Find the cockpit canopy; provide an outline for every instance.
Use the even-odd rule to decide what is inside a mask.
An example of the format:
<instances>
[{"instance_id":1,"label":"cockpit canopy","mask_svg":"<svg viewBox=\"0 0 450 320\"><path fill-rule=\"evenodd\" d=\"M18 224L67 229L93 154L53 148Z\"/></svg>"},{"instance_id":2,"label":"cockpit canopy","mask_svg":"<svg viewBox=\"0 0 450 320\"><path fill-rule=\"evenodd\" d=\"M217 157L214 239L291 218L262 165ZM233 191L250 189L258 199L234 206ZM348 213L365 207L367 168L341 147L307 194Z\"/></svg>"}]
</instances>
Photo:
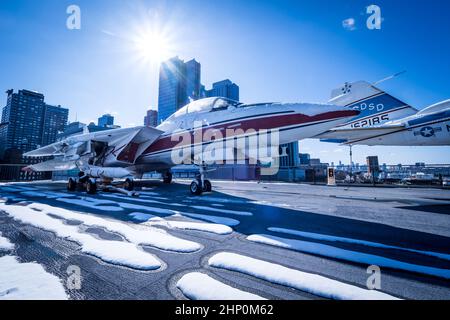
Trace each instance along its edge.
<instances>
[{"instance_id":1,"label":"cockpit canopy","mask_svg":"<svg viewBox=\"0 0 450 320\"><path fill-rule=\"evenodd\" d=\"M188 104L180 109L172 115L169 119L173 117L177 117L183 115L191 113L213 112L228 109L230 106L237 107L243 104L240 102L225 98L221 97L209 97L211 98L206 98L194 101Z\"/></svg>"},{"instance_id":2,"label":"cockpit canopy","mask_svg":"<svg viewBox=\"0 0 450 320\"><path fill-rule=\"evenodd\" d=\"M444 111L448 109L450 109L450 99L448 100L442 101L419 111L417 114L418 115L426 115L431 113L435 113L440 111Z\"/></svg>"}]
</instances>

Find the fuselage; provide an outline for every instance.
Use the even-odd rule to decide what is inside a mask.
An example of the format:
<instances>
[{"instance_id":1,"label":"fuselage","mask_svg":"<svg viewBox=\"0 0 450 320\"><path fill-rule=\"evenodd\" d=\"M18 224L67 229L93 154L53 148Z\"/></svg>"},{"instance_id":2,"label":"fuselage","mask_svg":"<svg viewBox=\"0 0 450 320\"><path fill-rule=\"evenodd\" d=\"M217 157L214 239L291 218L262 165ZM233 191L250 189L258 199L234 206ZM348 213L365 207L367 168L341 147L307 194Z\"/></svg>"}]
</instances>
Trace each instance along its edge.
<instances>
[{"instance_id":1,"label":"fuselage","mask_svg":"<svg viewBox=\"0 0 450 320\"><path fill-rule=\"evenodd\" d=\"M241 152L245 153L252 152L249 142L253 137L268 133L276 135L276 139L272 135L262 146L257 144L256 148L270 148L276 145L288 143L311 137L347 121L351 118L359 114L359 111L345 109L341 107L330 105L299 103L267 103L246 105L220 98L212 98L196 101L182 108L156 128L165 132L152 145L146 149L136 163L141 165L148 164L166 166L172 166L180 164L174 161L174 156L182 150L188 153L186 157L192 159L213 143L218 146L222 145L224 149L239 149L236 140L245 141L246 150Z\"/></svg>"}]
</instances>

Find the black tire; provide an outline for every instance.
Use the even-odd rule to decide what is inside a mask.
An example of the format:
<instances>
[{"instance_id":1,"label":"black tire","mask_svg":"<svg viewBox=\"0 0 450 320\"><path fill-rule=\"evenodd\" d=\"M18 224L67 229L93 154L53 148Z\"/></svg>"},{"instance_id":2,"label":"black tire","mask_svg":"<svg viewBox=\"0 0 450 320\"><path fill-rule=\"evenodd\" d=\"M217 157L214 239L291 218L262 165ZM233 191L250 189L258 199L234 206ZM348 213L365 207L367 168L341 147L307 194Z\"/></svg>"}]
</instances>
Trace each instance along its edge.
<instances>
[{"instance_id":1,"label":"black tire","mask_svg":"<svg viewBox=\"0 0 450 320\"><path fill-rule=\"evenodd\" d=\"M203 188L204 192L211 192L212 190L212 185L210 181L208 180L204 180L204 184Z\"/></svg>"},{"instance_id":2,"label":"black tire","mask_svg":"<svg viewBox=\"0 0 450 320\"><path fill-rule=\"evenodd\" d=\"M124 189L128 191L133 191L134 189L134 181L131 179L127 178L125 181L124 185Z\"/></svg>"},{"instance_id":3,"label":"black tire","mask_svg":"<svg viewBox=\"0 0 450 320\"><path fill-rule=\"evenodd\" d=\"M173 176L171 172L166 172L163 176L163 183L168 184L170 184L172 181Z\"/></svg>"},{"instance_id":4,"label":"black tire","mask_svg":"<svg viewBox=\"0 0 450 320\"><path fill-rule=\"evenodd\" d=\"M77 187L77 183L73 178L69 178L67 185L67 190L71 192L75 191Z\"/></svg>"},{"instance_id":5,"label":"black tire","mask_svg":"<svg viewBox=\"0 0 450 320\"><path fill-rule=\"evenodd\" d=\"M93 181L90 179L86 182L86 192L89 194L95 194L97 190L97 184Z\"/></svg>"},{"instance_id":6,"label":"black tire","mask_svg":"<svg viewBox=\"0 0 450 320\"><path fill-rule=\"evenodd\" d=\"M201 195L203 191L200 184L198 180L193 180L190 186L190 191L192 195Z\"/></svg>"}]
</instances>

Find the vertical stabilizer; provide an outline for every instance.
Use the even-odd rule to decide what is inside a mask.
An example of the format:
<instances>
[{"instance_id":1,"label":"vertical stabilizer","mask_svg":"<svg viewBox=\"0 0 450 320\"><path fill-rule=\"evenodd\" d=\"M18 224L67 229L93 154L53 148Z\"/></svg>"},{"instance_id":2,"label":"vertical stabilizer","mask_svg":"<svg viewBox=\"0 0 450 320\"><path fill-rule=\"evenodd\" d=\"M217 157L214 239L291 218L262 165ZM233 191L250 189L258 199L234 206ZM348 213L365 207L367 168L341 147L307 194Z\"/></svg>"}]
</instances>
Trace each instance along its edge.
<instances>
[{"instance_id":1,"label":"vertical stabilizer","mask_svg":"<svg viewBox=\"0 0 450 320\"><path fill-rule=\"evenodd\" d=\"M417 113L418 110L371 84L365 81L359 81L351 83L346 83L342 86L332 91L331 97L329 103L361 111L359 115L340 127L348 127L352 128L369 127L379 125L389 121L405 117Z\"/></svg>"}]
</instances>

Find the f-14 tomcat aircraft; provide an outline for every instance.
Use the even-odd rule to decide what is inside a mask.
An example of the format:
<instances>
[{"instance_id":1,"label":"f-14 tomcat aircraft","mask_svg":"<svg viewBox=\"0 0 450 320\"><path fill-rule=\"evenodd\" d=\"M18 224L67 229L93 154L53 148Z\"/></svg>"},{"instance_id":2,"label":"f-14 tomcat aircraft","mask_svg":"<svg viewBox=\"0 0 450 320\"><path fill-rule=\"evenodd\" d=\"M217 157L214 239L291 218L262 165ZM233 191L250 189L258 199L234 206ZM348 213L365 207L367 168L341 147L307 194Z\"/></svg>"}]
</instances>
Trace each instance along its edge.
<instances>
[{"instance_id":1,"label":"f-14 tomcat aircraft","mask_svg":"<svg viewBox=\"0 0 450 320\"><path fill-rule=\"evenodd\" d=\"M450 100L440 102L419 111L398 99L381 90L375 86L364 81L360 81L353 83L347 83L341 88L332 91L332 98L329 103L343 106L349 109L362 111L359 115L348 122L321 134L315 137L325 142L332 142L350 145L366 145L373 146L377 145L394 146L435 146L450 145Z\"/></svg>"},{"instance_id":2,"label":"f-14 tomcat aircraft","mask_svg":"<svg viewBox=\"0 0 450 320\"><path fill-rule=\"evenodd\" d=\"M81 171L79 179L68 179L68 190L74 190L81 183L88 193L95 193L98 185L111 185L113 179L125 179L124 189L132 191L134 178L142 177L143 173L155 171L162 173L164 182L169 184L172 179L171 168L179 164L194 163L203 168L203 155L213 144L215 154L222 160L234 159L237 152L248 159L262 150L261 148L278 148L279 144L292 142L311 137L346 122L360 112L356 110L349 110L339 106L301 103L284 104L275 103L246 104L219 97L201 99L190 103L176 112L156 128L146 127L125 128L77 135L25 154L29 157L53 156L52 160L30 166L29 169L36 171L57 171L77 168ZM191 183L190 192L197 195L205 191L211 191L211 183L205 177L205 170L200 170L200 176ZM270 131L270 139L257 147L257 152L248 147L252 138L261 136ZM274 158L280 154L270 154Z\"/></svg>"}]
</instances>

